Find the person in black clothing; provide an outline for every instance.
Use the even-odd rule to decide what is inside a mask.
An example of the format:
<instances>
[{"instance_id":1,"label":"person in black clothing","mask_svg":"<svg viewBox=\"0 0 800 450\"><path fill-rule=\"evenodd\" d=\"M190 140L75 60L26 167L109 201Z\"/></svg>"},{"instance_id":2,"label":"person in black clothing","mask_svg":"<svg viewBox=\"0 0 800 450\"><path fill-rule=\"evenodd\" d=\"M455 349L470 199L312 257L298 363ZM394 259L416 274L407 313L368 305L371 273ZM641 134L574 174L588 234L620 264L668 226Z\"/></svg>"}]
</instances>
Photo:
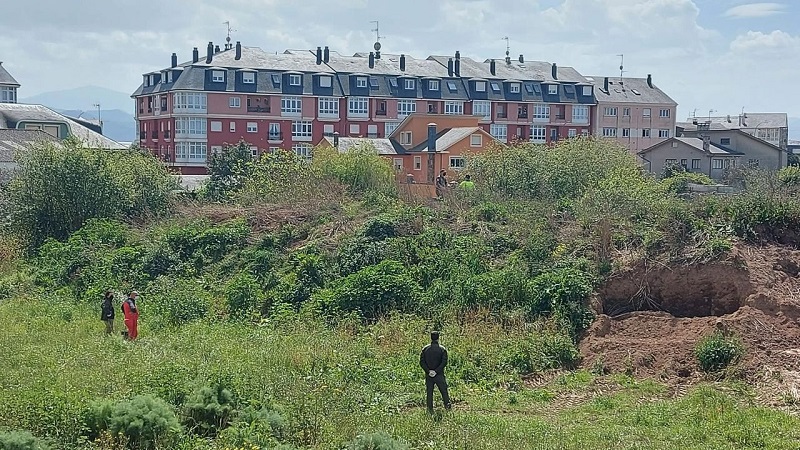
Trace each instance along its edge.
<instances>
[{"instance_id":1,"label":"person in black clothing","mask_svg":"<svg viewBox=\"0 0 800 450\"><path fill-rule=\"evenodd\" d=\"M438 199L442 199L443 195L445 191L448 187L448 182L446 176L447 174L445 170L440 170L439 176L436 177L435 184L436 194Z\"/></svg>"},{"instance_id":2,"label":"person in black clothing","mask_svg":"<svg viewBox=\"0 0 800 450\"><path fill-rule=\"evenodd\" d=\"M439 332L435 331L431 333L431 344L424 347L420 355L420 367L425 371L426 381L426 402L428 413L433 413L433 397L434 385L438 388L442 396L444 407L449 410L451 406L448 390L448 386L446 381L444 372L448 359L447 349L443 346L439 344Z\"/></svg>"},{"instance_id":3,"label":"person in black clothing","mask_svg":"<svg viewBox=\"0 0 800 450\"><path fill-rule=\"evenodd\" d=\"M107 290L104 295L103 301L101 307L101 319L106 325L106 334L110 334L113 333L113 324L115 317L115 310L113 306L113 299L114 295L112 291Z\"/></svg>"}]
</instances>

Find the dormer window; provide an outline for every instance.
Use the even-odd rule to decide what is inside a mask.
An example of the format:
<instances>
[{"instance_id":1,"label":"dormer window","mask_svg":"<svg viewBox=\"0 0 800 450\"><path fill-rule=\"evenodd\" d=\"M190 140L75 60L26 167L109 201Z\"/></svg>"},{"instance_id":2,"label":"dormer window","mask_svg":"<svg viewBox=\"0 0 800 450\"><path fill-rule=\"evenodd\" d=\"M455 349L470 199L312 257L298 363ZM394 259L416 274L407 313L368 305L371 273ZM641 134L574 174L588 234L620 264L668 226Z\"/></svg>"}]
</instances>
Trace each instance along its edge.
<instances>
[{"instance_id":1,"label":"dormer window","mask_svg":"<svg viewBox=\"0 0 800 450\"><path fill-rule=\"evenodd\" d=\"M405 82L405 89L408 90L412 90L416 89L415 80L413 79L406 79Z\"/></svg>"},{"instance_id":2,"label":"dormer window","mask_svg":"<svg viewBox=\"0 0 800 450\"><path fill-rule=\"evenodd\" d=\"M582 92L583 96L592 96L592 90L593 92L592 86L583 86L582 88Z\"/></svg>"},{"instance_id":3,"label":"dormer window","mask_svg":"<svg viewBox=\"0 0 800 450\"><path fill-rule=\"evenodd\" d=\"M500 87L498 83L496 82L492 82L491 85L492 90L495 92L500 92Z\"/></svg>"},{"instance_id":4,"label":"dormer window","mask_svg":"<svg viewBox=\"0 0 800 450\"><path fill-rule=\"evenodd\" d=\"M319 79L319 86L323 88L330 88L332 85L332 77L328 76L320 76Z\"/></svg>"},{"instance_id":5,"label":"dormer window","mask_svg":"<svg viewBox=\"0 0 800 450\"><path fill-rule=\"evenodd\" d=\"M301 75L295 74L290 74L289 77L289 82L290 86L300 86L301 84Z\"/></svg>"},{"instance_id":6,"label":"dormer window","mask_svg":"<svg viewBox=\"0 0 800 450\"><path fill-rule=\"evenodd\" d=\"M156 84L155 81L155 75L152 74L148 77L150 78L149 83L151 86Z\"/></svg>"},{"instance_id":7,"label":"dormer window","mask_svg":"<svg viewBox=\"0 0 800 450\"><path fill-rule=\"evenodd\" d=\"M448 81L447 83L448 89L451 92L457 92L457 88L456 83L452 81Z\"/></svg>"},{"instance_id":8,"label":"dormer window","mask_svg":"<svg viewBox=\"0 0 800 450\"><path fill-rule=\"evenodd\" d=\"M280 86L281 82L281 78L279 74L272 74L272 81L275 86Z\"/></svg>"},{"instance_id":9,"label":"dormer window","mask_svg":"<svg viewBox=\"0 0 800 450\"><path fill-rule=\"evenodd\" d=\"M144 87L149 87L150 83L149 84L149 79L150 79L148 75L144 75L143 78L143 83Z\"/></svg>"},{"instance_id":10,"label":"dormer window","mask_svg":"<svg viewBox=\"0 0 800 450\"><path fill-rule=\"evenodd\" d=\"M171 71L167 71L166 73L166 77L167 83L172 83L173 81L173 72Z\"/></svg>"},{"instance_id":11,"label":"dormer window","mask_svg":"<svg viewBox=\"0 0 800 450\"><path fill-rule=\"evenodd\" d=\"M244 84L254 84L255 82L255 72L243 72L243 76L242 80Z\"/></svg>"},{"instance_id":12,"label":"dormer window","mask_svg":"<svg viewBox=\"0 0 800 450\"><path fill-rule=\"evenodd\" d=\"M225 71L221 70L213 70L212 73L212 82L224 82L225 80Z\"/></svg>"},{"instance_id":13,"label":"dormer window","mask_svg":"<svg viewBox=\"0 0 800 450\"><path fill-rule=\"evenodd\" d=\"M478 92L485 92L486 90L486 82L484 81L476 81L475 84L475 91Z\"/></svg>"},{"instance_id":14,"label":"dormer window","mask_svg":"<svg viewBox=\"0 0 800 450\"><path fill-rule=\"evenodd\" d=\"M356 77L356 88L367 88L368 82L368 81L367 77Z\"/></svg>"},{"instance_id":15,"label":"dormer window","mask_svg":"<svg viewBox=\"0 0 800 450\"><path fill-rule=\"evenodd\" d=\"M552 84L550 85L548 85L548 93L551 95L557 95L558 93L558 85Z\"/></svg>"},{"instance_id":16,"label":"dormer window","mask_svg":"<svg viewBox=\"0 0 800 450\"><path fill-rule=\"evenodd\" d=\"M429 80L428 85L428 89L432 91L438 91L439 89L440 84L438 80Z\"/></svg>"},{"instance_id":17,"label":"dormer window","mask_svg":"<svg viewBox=\"0 0 800 450\"><path fill-rule=\"evenodd\" d=\"M378 77L370 77L369 84L370 82L370 88L373 89L378 89L379 87Z\"/></svg>"},{"instance_id":18,"label":"dormer window","mask_svg":"<svg viewBox=\"0 0 800 450\"><path fill-rule=\"evenodd\" d=\"M512 93L520 93L520 84L518 83L511 83L509 86L509 92Z\"/></svg>"}]
</instances>

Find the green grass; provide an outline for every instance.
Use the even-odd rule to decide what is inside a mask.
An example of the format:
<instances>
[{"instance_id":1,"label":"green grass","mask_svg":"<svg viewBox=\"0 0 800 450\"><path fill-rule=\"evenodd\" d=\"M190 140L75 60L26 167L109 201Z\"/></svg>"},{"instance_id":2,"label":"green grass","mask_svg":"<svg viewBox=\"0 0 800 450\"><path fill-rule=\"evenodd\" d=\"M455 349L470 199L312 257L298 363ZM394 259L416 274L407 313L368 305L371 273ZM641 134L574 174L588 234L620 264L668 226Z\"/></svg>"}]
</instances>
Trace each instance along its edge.
<instances>
[{"instance_id":1,"label":"green grass","mask_svg":"<svg viewBox=\"0 0 800 450\"><path fill-rule=\"evenodd\" d=\"M153 394L178 405L196 386L218 381L230 386L240 403L259 401L276 405L290 421L290 433L286 440L300 448L337 449L360 433L382 430L407 441L414 449L481 449L486 448L557 449L796 448L800 437L800 419L754 406L745 391L702 386L680 399L668 399L667 388L655 382L634 379L618 374L598 378L586 371L566 372L543 384L534 386L511 373L489 374L478 382L464 383L456 366L449 377L456 410L433 419L424 411L422 378L417 365L418 349L425 344L427 323L419 319L397 318L368 327L344 324L332 330L306 317L261 327L220 323L199 323L172 330L148 328L147 316L142 318L141 341L126 343L118 337L105 337L94 310L86 306L16 298L0 305L0 428L29 430L39 437L48 437L60 448L93 448L80 442L82 412L89 401L100 398L123 399L139 394ZM443 340L456 358L491 350L510 335L494 325L478 323L444 328ZM193 444L185 437L184 449L214 449L211 443Z\"/></svg>"}]
</instances>

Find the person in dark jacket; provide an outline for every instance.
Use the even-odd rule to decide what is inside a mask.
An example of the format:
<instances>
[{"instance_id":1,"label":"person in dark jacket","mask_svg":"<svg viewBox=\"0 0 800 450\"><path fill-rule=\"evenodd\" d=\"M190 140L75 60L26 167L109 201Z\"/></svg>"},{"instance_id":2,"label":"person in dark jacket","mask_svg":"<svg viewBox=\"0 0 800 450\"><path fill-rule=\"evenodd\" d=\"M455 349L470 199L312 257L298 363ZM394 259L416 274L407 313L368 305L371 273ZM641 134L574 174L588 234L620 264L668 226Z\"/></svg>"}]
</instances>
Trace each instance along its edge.
<instances>
[{"instance_id":1,"label":"person in dark jacket","mask_svg":"<svg viewBox=\"0 0 800 450\"><path fill-rule=\"evenodd\" d=\"M122 305L122 310L124 314L124 322L127 328L128 332L127 338L130 340L135 340L138 335L138 321L139 313L136 304L136 300L138 296L138 291L132 291Z\"/></svg>"},{"instance_id":2,"label":"person in dark jacket","mask_svg":"<svg viewBox=\"0 0 800 450\"><path fill-rule=\"evenodd\" d=\"M113 304L114 293L109 290L107 290L104 295L103 300L101 306L101 315L100 319L106 324L106 334L109 335L113 333L113 327L115 316L115 310Z\"/></svg>"},{"instance_id":3,"label":"person in dark jacket","mask_svg":"<svg viewBox=\"0 0 800 450\"><path fill-rule=\"evenodd\" d=\"M431 334L431 344L424 347L420 355L420 367L424 370L426 379L426 405L429 413L433 413L433 397L434 385L438 388L442 396L444 407L449 410L451 407L447 384L444 371L448 360L448 353L446 348L439 343L439 332L434 330Z\"/></svg>"},{"instance_id":4,"label":"person in dark jacket","mask_svg":"<svg viewBox=\"0 0 800 450\"><path fill-rule=\"evenodd\" d=\"M444 194L448 187L448 181L446 177L447 174L445 170L440 170L439 176L437 176L435 182L435 186L436 194L437 198L441 200Z\"/></svg>"}]
</instances>

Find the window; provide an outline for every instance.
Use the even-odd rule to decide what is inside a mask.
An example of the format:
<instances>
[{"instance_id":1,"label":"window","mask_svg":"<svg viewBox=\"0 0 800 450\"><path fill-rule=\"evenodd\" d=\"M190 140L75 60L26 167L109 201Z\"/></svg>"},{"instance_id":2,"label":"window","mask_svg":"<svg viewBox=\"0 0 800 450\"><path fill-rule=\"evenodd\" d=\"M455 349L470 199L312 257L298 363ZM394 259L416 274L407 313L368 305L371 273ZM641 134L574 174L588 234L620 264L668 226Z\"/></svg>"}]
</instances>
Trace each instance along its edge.
<instances>
[{"instance_id":1,"label":"window","mask_svg":"<svg viewBox=\"0 0 800 450\"><path fill-rule=\"evenodd\" d=\"M492 90L495 92L500 92L500 87L498 83L494 82L492 82L491 85Z\"/></svg>"},{"instance_id":2,"label":"window","mask_svg":"<svg viewBox=\"0 0 800 450\"><path fill-rule=\"evenodd\" d=\"M282 140L282 136L279 123L270 123L268 133L268 140L273 141L278 141Z\"/></svg>"},{"instance_id":3,"label":"window","mask_svg":"<svg viewBox=\"0 0 800 450\"><path fill-rule=\"evenodd\" d=\"M277 86L279 86L281 83L281 76L278 74L272 74L271 76L273 84Z\"/></svg>"},{"instance_id":4,"label":"window","mask_svg":"<svg viewBox=\"0 0 800 450\"><path fill-rule=\"evenodd\" d=\"M489 119L491 115L491 105L490 101L476 100L473 103L473 112L472 110L474 116L480 116L486 119Z\"/></svg>"},{"instance_id":5,"label":"window","mask_svg":"<svg viewBox=\"0 0 800 450\"><path fill-rule=\"evenodd\" d=\"M378 134L377 125L368 125L367 128L367 137L370 138L375 138L379 137Z\"/></svg>"},{"instance_id":6,"label":"window","mask_svg":"<svg viewBox=\"0 0 800 450\"><path fill-rule=\"evenodd\" d=\"M444 105L444 113L450 115L460 115L464 113L463 109L464 107L463 102L457 101L446 101Z\"/></svg>"},{"instance_id":7,"label":"window","mask_svg":"<svg viewBox=\"0 0 800 450\"><path fill-rule=\"evenodd\" d=\"M412 143L412 132L410 131L404 131L400 133L400 143L404 145L411 145Z\"/></svg>"},{"instance_id":8,"label":"window","mask_svg":"<svg viewBox=\"0 0 800 450\"><path fill-rule=\"evenodd\" d=\"M545 142L547 134L546 127L542 126L531 126L531 136L530 140L536 142Z\"/></svg>"},{"instance_id":9,"label":"window","mask_svg":"<svg viewBox=\"0 0 800 450\"><path fill-rule=\"evenodd\" d=\"M360 125L356 123L357 124L350 124L349 127L349 134L354 135L359 135L360 133Z\"/></svg>"},{"instance_id":10,"label":"window","mask_svg":"<svg viewBox=\"0 0 800 450\"><path fill-rule=\"evenodd\" d=\"M379 87L378 78L376 77L370 77L369 81L371 90L372 89L378 89Z\"/></svg>"},{"instance_id":11,"label":"window","mask_svg":"<svg viewBox=\"0 0 800 450\"><path fill-rule=\"evenodd\" d=\"M16 88L10 87L0 87L0 102L9 103L16 103Z\"/></svg>"},{"instance_id":12,"label":"window","mask_svg":"<svg viewBox=\"0 0 800 450\"><path fill-rule=\"evenodd\" d=\"M749 159L748 162L748 166L752 168L758 168L759 166L759 159Z\"/></svg>"},{"instance_id":13,"label":"window","mask_svg":"<svg viewBox=\"0 0 800 450\"><path fill-rule=\"evenodd\" d=\"M319 79L319 86L323 88L330 88L332 85L332 77L328 76L320 76Z\"/></svg>"},{"instance_id":14,"label":"window","mask_svg":"<svg viewBox=\"0 0 800 450\"><path fill-rule=\"evenodd\" d=\"M221 155L223 147L221 146L211 146L210 149L210 154L216 156Z\"/></svg>"},{"instance_id":15,"label":"window","mask_svg":"<svg viewBox=\"0 0 800 450\"><path fill-rule=\"evenodd\" d=\"M281 102L281 114L289 116L297 116L301 114L302 106L302 101L300 97L282 97Z\"/></svg>"},{"instance_id":16,"label":"window","mask_svg":"<svg viewBox=\"0 0 800 450\"><path fill-rule=\"evenodd\" d=\"M575 87L572 85L566 84L568 85L564 85L563 88L566 94L570 96L574 96L575 92Z\"/></svg>"},{"instance_id":17,"label":"window","mask_svg":"<svg viewBox=\"0 0 800 450\"><path fill-rule=\"evenodd\" d=\"M250 146L251 156L254 158L258 157L258 147L256 146Z\"/></svg>"},{"instance_id":18,"label":"window","mask_svg":"<svg viewBox=\"0 0 800 450\"><path fill-rule=\"evenodd\" d=\"M243 83L246 84L254 84L255 82L255 72L243 72Z\"/></svg>"},{"instance_id":19,"label":"window","mask_svg":"<svg viewBox=\"0 0 800 450\"><path fill-rule=\"evenodd\" d=\"M301 79L302 81L301 75L297 74L290 74L289 77L289 82L290 86L300 86L301 84Z\"/></svg>"},{"instance_id":20,"label":"window","mask_svg":"<svg viewBox=\"0 0 800 450\"><path fill-rule=\"evenodd\" d=\"M207 107L207 96L203 93L198 93L180 92L173 95L174 112L205 112Z\"/></svg>"},{"instance_id":21,"label":"window","mask_svg":"<svg viewBox=\"0 0 800 450\"><path fill-rule=\"evenodd\" d=\"M368 80L367 77L362 77L358 76L360 77L356 77L356 88L367 88L368 84Z\"/></svg>"},{"instance_id":22,"label":"window","mask_svg":"<svg viewBox=\"0 0 800 450\"><path fill-rule=\"evenodd\" d=\"M602 135L605 137L616 137L617 135L617 128L609 127L604 127L602 131Z\"/></svg>"},{"instance_id":23,"label":"window","mask_svg":"<svg viewBox=\"0 0 800 450\"><path fill-rule=\"evenodd\" d=\"M723 161L724 160L715 158L716 159L712 159L712 169L723 169Z\"/></svg>"},{"instance_id":24,"label":"window","mask_svg":"<svg viewBox=\"0 0 800 450\"><path fill-rule=\"evenodd\" d=\"M552 84L550 85L548 85L548 93L551 95L557 95L558 93L558 85Z\"/></svg>"},{"instance_id":25,"label":"window","mask_svg":"<svg viewBox=\"0 0 800 450\"><path fill-rule=\"evenodd\" d=\"M339 102L338 98L328 97L319 97L318 102L318 115L321 117L339 117Z\"/></svg>"},{"instance_id":26,"label":"window","mask_svg":"<svg viewBox=\"0 0 800 450\"><path fill-rule=\"evenodd\" d=\"M177 142L175 145L175 162L200 163L204 163L207 158L207 144L204 142Z\"/></svg>"},{"instance_id":27,"label":"window","mask_svg":"<svg viewBox=\"0 0 800 450\"><path fill-rule=\"evenodd\" d=\"M225 71L213 70L212 73L212 82L224 82L225 80Z\"/></svg>"},{"instance_id":28,"label":"window","mask_svg":"<svg viewBox=\"0 0 800 450\"><path fill-rule=\"evenodd\" d=\"M352 97L348 99L348 116L353 117L367 117L369 113L369 98L365 97Z\"/></svg>"},{"instance_id":29,"label":"window","mask_svg":"<svg viewBox=\"0 0 800 450\"><path fill-rule=\"evenodd\" d=\"M476 81L475 84L475 91L478 92L485 92L486 90L486 82L484 81Z\"/></svg>"},{"instance_id":30,"label":"window","mask_svg":"<svg viewBox=\"0 0 800 450\"><path fill-rule=\"evenodd\" d=\"M403 169L403 159L401 158L393 158L393 165L395 170L398 171L402 171Z\"/></svg>"},{"instance_id":31,"label":"window","mask_svg":"<svg viewBox=\"0 0 800 450\"><path fill-rule=\"evenodd\" d=\"M439 89L440 84L438 80L429 80L428 83L428 89L434 91L438 91Z\"/></svg>"},{"instance_id":32,"label":"window","mask_svg":"<svg viewBox=\"0 0 800 450\"><path fill-rule=\"evenodd\" d=\"M292 151L299 157L307 160L311 160L312 156L312 147L308 144L296 144L292 146Z\"/></svg>"},{"instance_id":33,"label":"window","mask_svg":"<svg viewBox=\"0 0 800 450\"><path fill-rule=\"evenodd\" d=\"M456 83L452 81L448 81L447 83L448 89L451 93L453 92L457 92L457 87Z\"/></svg>"},{"instance_id":34,"label":"window","mask_svg":"<svg viewBox=\"0 0 800 450\"><path fill-rule=\"evenodd\" d=\"M664 118L669 118L670 116L670 110L668 109L660 109L659 113L659 117Z\"/></svg>"},{"instance_id":35,"label":"window","mask_svg":"<svg viewBox=\"0 0 800 450\"><path fill-rule=\"evenodd\" d=\"M492 124L490 127L490 134L496 139L503 142L507 142L507 126L502 124Z\"/></svg>"},{"instance_id":36,"label":"window","mask_svg":"<svg viewBox=\"0 0 800 450\"><path fill-rule=\"evenodd\" d=\"M692 159L691 162L691 169L700 169L700 159Z\"/></svg>"},{"instance_id":37,"label":"window","mask_svg":"<svg viewBox=\"0 0 800 450\"><path fill-rule=\"evenodd\" d=\"M334 125L332 124L324 124L323 127L323 135L326 136L333 136L334 132Z\"/></svg>"},{"instance_id":38,"label":"window","mask_svg":"<svg viewBox=\"0 0 800 450\"><path fill-rule=\"evenodd\" d=\"M685 169L687 168L687 159L681 159L680 165Z\"/></svg>"},{"instance_id":39,"label":"window","mask_svg":"<svg viewBox=\"0 0 800 450\"><path fill-rule=\"evenodd\" d=\"M533 121L549 120L550 114L550 106L546 104L535 104L533 110Z\"/></svg>"},{"instance_id":40,"label":"window","mask_svg":"<svg viewBox=\"0 0 800 450\"><path fill-rule=\"evenodd\" d=\"M617 113L618 111L616 107L605 107L604 110L604 116L610 117L611 116L617 116Z\"/></svg>"},{"instance_id":41,"label":"window","mask_svg":"<svg viewBox=\"0 0 800 450\"><path fill-rule=\"evenodd\" d=\"M385 128L385 135L387 138L396 130L400 123L396 122L387 122L384 124Z\"/></svg>"},{"instance_id":42,"label":"window","mask_svg":"<svg viewBox=\"0 0 800 450\"><path fill-rule=\"evenodd\" d=\"M403 117L407 116L416 112L416 102L413 100L398 100L397 104L398 112L398 117Z\"/></svg>"},{"instance_id":43,"label":"window","mask_svg":"<svg viewBox=\"0 0 800 450\"><path fill-rule=\"evenodd\" d=\"M585 105L574 105L572 108L572 123L588 123L589 119L589 107Z\"/></svg>"},{"instance_id":44,"label":"window","mask_svg":"<svg viewBox=\"0 0 800 450\"><path fill-rule=\"evenodd\" d=\"M499 102L496 106L496 110L497 118L507 118L506 107L506 105Z\"/></svg>"},{"instance_id":45,"label":"window","mask_svg":"<svg viewBox=\"0 0 800 450\"><path fill-rule=\"evenodd\" d=\"M623 107L623 117L630 117L630 109L629 107L625 107L624 109Z\"/></svg>"},{"instance_id":46,"label":"window","mask_svg":"<svg viewBox=\"0 0 800 450\"><path fill-rule=\"evenodd\" d=\"M512 93L520 93L520 84L518 83L511 83L509 86L509 92Z\"/></svg>"},{"instance_id":47,"label":"window","mask_svg":"<svg viewBox=\"0 0 800 450\"><path fill-rule=\"evenodd\" d=\"M293 140L310 140L312 136L312 121L292 121L292 136Z\"/></svg>"},{"instance_id":48,"label":"window","mask_svg":"<svg viewBox=\"0 0 800 450\"><path fill-rule=\"evenodd\" d=\"M659 129L659 130L658 134L659 138L669 138L670 136L670 131L667 129Z\"/></svg>"},{"instance_id":49,"label":"window","mask_svg":"<svg viewBox=\"0 0 800 450\"><path fill-rule=\"evenodd\" d=\"M460 156L450 156L449 159L449 167L452 169L462 169L466 166L464 157Z\"/></svg>"},{"instance_id":50,"label":"window","mask_svg":"<svg viewBox=\"0 0 800 450\"><path fill-rule=\"evenodd\" d=\"M421 156L414 156L413 162L414 160L414 170L421 170L422 166L422 160Z\"/></svg>"},{"instance_id":51,"label":"window","mask_svg":"<svg viewBox=\"0 0 800 450\"><path fill-rule=\"evenodd\" d=\"M390 78L389 80L389 84L391 88L395 88L396 89L398 87L397 80L396 78Z\"/></svg>"},{"instance_id":52,"label":"window","mask_svg":"<svg viewBox=\"0 0 800 450\"><path fill-rule=\"evenodd\" d=\"M222 122L220 121L211 121L210 126L211 131L214 132L221 132L222 130Z\"/></svg>"},{"instance_id":53,"label":"window","mask_svg":"<svg viewBox=\"0 0 800 450\"><path fill-rule=\"evenodd\" d=\"M376 115L379 115L386 116L387 112L387 104L386 100L378 100Z\"/></svg>"},{"instance_id":54,"label":"window","mask_svg":"<svg viewBox=\"0 0 800 450\"><path fill-rule=\"evenodd\" d=\"M478 134L472 134L470 137L470 146L473 147L481 147L482 145L482 135Z\"/></svg>"},{"instance_id":55,"label":"window","mask_svg":"<svg viewBox=\"0 0 800 450\"><path fill-rule=\"evenodd\" d=\"M206 125L207 123L205 118L191 117L179 117L175 119L175 127L176 135L188 135L201 137L206 135Z\"/></svg>"},{"instance_id":56,"label":"window","mask_svg":"<svg viewBox=\"0 0 800 450\"><path fill-rule=\"evenodd\" d=\"M533 95L534 94L533 87L531 84L526 83L525 85L525 89L526 91L529 95Z\"/></svg>"},{"instance_id":57,"label":"window","mask_svg":"<svg viewBox=\"0 0 800 450\"><path fill-rule=\"evenodd\" d=\"M415 88L415 80L413 79L406 79L405 82L405 89L408 90L414 90Z\"/></svg>"},{"instance_id":58,"label":"window","mask_svg":"<svg viewBox=\"0 0 800 450\"><path fill-rule=\"evenodd\" d=\"M731 139L729 138L721 138L720 140L720 144L723 145L730 145L731 141Z\"/></svg>"},{"instance_id":59,"label":"window","mask_svg":"<svg viewBox=\"0 0 800 450\"><path fill-rule=\"evenodd\" d=\"M569 129L568 132L568 137L571 138L576 137L577 135L577 130L575 129Z\"/></svg>"},{"instance_id":60,"label":"window","mask_svg":"<svg viewBox=\"0 0 800 450\"><path fill-rule=\"evenodd\" d=\"M630 128L623 128L622 131L622 137L630 137Z\"/></svg>"},{"instance_id":61,"label":"window","mask_svg":"<svg viewBox=\"0 0 800 450\"><path fill-rule=\"evenodd\" d=\"M269 147L268 153L272 154L276 153L282 150L280 147Z\"/></svg>"},{"instance_id":62,"label":"window","mask_svg":"<svg viewBox=\"0 0 800 450\"><path fill-rule=\"evenodd\" d=\"M258 124L255 122L247 122L247 132L250 133L257 133L258 129Z\"/></svg>"},{"instance_id":63,"label":"window","mask_svg":"<svg viewBox=\"0 0 800 450\"><path fill-rule=\"evenodd\" d=\"M240 97L229 97L229 107L234 108L239 108L241 103L241 101Z\"/></svg>"},{"instance_id":64,"label":"window","mask_svg":"<svg viewBox=\"0 0 800 450\"><path fill-rule=\"evenodd\" d=\"M677 165L677 159L665 159L665 166L670 166Z\"/></svg>"},{"instance_id":65,"label":"window","mask_svg":"<svg viewBox=\"0 0 800 450\"><path fill-rule=\"evenodd\" d=\"M649 108L644 108L643 111L643 116L644 118L648 118L651 117L651 109Z\"/></svg>"},{"instance_id":66,"label":"window","mask_svg":"<svg viewBox=\"0 0 800 450\"><path fill-rule=\"evenodd\" d=\"M647 138L651 137L651 129L647 128L643 128L645 129L642 129L642 136L643 138Z\"/></svg>"},{"instance_id":67,"label":"window","mask_svg":"<svg viewBox=\"0 0 800 450\"><path fill-rule=\"evenodd\" d=\"M583 92L582 92L584 96L591 96L592 94L593 89L592 86L583 86L582 89Z\"/></svg>"},{"instance_id":68,"label":"window","mask_svg":"<svg viewBox=\"0 0 800 450\"><path fill-rule=\"evenodd\" d=\"M236 130L236 123L234 121L230 121L229 126L229 131L231 132L235 132Z\"/></svg>"}]
</instances>

